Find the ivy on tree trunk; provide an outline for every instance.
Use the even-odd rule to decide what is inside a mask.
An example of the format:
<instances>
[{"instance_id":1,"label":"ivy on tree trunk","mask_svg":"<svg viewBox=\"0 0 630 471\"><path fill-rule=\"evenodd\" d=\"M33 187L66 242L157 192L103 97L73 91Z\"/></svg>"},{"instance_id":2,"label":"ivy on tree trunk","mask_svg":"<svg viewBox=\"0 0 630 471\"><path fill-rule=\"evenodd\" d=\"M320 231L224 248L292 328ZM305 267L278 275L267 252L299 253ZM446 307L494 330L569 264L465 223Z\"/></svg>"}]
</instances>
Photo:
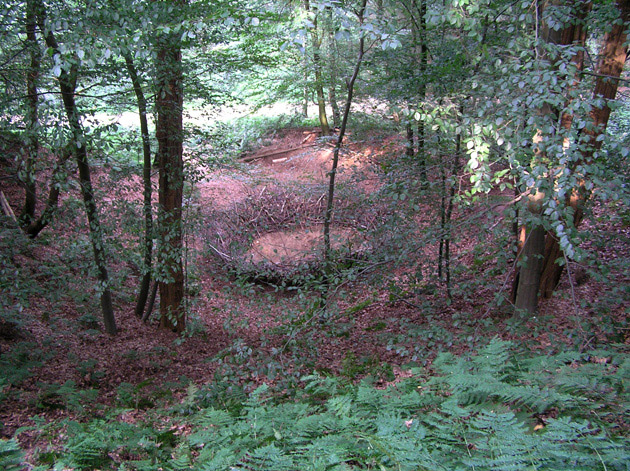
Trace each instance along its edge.
<instances>
[{"instance_id":1,"label":"ivy on tree trunk","mask_svg":"<svg viewBox=\"0 0 630 471\"><path fill-rule=\"evenodd\" d=\"M149 136L147 114L147 103L137 71L131 55L128 50L124 55L127 70L133 85L138 107L143 148L143 210L145 221L145 228L143 249L144 257L144 272L136 304L135 313L136 317L142 317L150 289L153 242L152 188L151 179L151 164L152 166L150 140Z\"/></svg>"},{"instance_id":2,"label":"ivy on tree trunk","mask_svg":"<svg viewBox=\"0 0 630 471\"><path fill-rule=\"evenodd\" d=\"M76 61L71 67L70 71L60 68L59 85L66 115L72 132L73 141L72 147L79 172L80 185L89 226L90 236L101 293L100 299L105 328L110 335L115 335L117 332L105 259L105 247L99 219L98 210L94 197L89 164L87 155L85 134L81 125L75 99L75 91L78 68ZM51 29L46 26L45 13L45 8L42 2L38 0L36 5L39 28L45 39L46 44L54 54L60 54L59 45Z\"/></svg>"},{"instance_id":3,"label":"ivy on tree trunk","mask_svg":"<svg viewBox=\"0 0 630 471\"><path fill-rule=\"evenodd\" d=\"M158 258L160 277L159 285L160 297L160 327L183 333L185 326L185 311L183 303L184 293L184 277L182 261L182 203L184 178L183 173L183 79L181 45L178 34L163 34L158 40L156 69L158 85L156 103L157 116L156 133L158 144L159 180L159 210L158 214L159 236Z\"/></svg>"},{"instance_id":4,"label":"ivy on tree trunk","mask_svg":"<svg viewBox=\"0 0 630 471\"><path fill-rule=\"evenodd\" d=\"M581 160L573 166L590 164L594 153L601 149L602 141L597 138L605 132L611 112L608 102L616 97L619 81L628 53L626 31L630 16L630 0L617 0L616 4L620 12L620 20L613 24L611 31L606 34L602 45L593 95L594 100L602 100L602 106L595 105L590 114L592 125L584 129L585 137L587 144ZM560 280L565 264L558 264L557 260L563 257L562 251L557 236L548 232L544 252L544 260L540 285L540 295L546 298L551 297ZM583 209L589 195L582 182L579 189L570 194L568 204L574 210L573 225L576 229L581 222L584 214ZM567 126L567 118L563 115L563 126Z\"/></svg>"}]
</instances>

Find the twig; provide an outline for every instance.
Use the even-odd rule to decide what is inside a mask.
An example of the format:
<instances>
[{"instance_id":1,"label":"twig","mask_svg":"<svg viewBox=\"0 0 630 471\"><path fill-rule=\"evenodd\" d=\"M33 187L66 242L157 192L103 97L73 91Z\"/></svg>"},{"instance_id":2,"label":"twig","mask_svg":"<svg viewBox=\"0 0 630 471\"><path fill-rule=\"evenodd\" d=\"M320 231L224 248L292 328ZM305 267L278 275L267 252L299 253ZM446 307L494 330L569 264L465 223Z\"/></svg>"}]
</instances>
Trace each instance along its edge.
<instances>
[{"instance_id":1,"label":"twig","mask_svg":"<svg viewBox=\"0 0 630 471\"><path fill-rule=\"evenodd\" d=\"M207 242L206 242L209 247L215 252L223 259L225 260L232 261L233 259L232 257L222 252L215 247L211 244Z\"/></svg>"}]
</instances>

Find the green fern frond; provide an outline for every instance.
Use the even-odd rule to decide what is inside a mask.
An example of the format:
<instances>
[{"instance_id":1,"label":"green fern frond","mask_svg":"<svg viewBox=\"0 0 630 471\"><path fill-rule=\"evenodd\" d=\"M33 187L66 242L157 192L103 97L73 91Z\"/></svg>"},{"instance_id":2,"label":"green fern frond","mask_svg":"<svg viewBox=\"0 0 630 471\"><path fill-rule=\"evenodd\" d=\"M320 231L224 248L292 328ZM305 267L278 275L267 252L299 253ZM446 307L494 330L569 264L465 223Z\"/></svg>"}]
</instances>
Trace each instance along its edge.
<instances>
[{"instance_id":1,"label":"green fern frond","mask_svg":"<svg viewBox=\"0 0 630 471\"><path fill-rule=\"evenodd\" d=\"M348 395L340 395L332 398L328 400L326 405L327 409L335 415L340 417L343 416L347 416L350 412L352 410L353 400L352 396Z\"/></svg>"},{"instance_id":2,"label":"green fern frond","mask_svg":"<svg viewBox=\"0 0 630 471\"><path fill-rule=\"evenodd\" d=\"M10 440L0 440L0 469L7 471L19 471L23 468L22 461L23 455L18 443L12 439Z\"/></svg>"},{"instance_id":3,"label":"green fern frond","mask_svg":"<svg viewBox=\"0 0 630 471\"><path fill-rule=\"evenodd\" d=\"M191 464L190 457L186 454L182 454L175 458L170 460L169 462L164 465L164 471L189 471L191 468Z\"/></svg>"},{"instance_id":4,"label":"green fern frond","mask_svg":"<svg viewBox=\"0 0 630 471\"><path fill-rule=\"evenodd\" d=\"M73 444L68 450L72 461L79 469L93 469L103 467L110 459L107 453L108 449L107 443L103 441L100 437L89 435Z\"/></svg>"},{"instance_id":5,"label":"green fern frond","mask_svg":"<svg viewBox=\"0 0 630 471\"><path fill-rule=\"evenodd\" d=\"M291 471L296 469L295 464L291 458L273 444L265 446L263 446L252 451L239 461L244 465L246 469L254 471L256 470L263 471L273 470L276 471Z\"/></svg>"}]
</instances>

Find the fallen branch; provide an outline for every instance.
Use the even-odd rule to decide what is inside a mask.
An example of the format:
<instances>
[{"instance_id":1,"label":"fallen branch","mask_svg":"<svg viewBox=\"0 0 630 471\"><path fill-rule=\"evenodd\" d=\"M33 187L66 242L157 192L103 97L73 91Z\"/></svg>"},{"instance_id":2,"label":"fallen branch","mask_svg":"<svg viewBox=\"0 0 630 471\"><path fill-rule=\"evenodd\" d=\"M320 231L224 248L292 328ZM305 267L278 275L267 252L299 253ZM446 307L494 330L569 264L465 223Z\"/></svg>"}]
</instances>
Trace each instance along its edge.
<instances>
[{"instance_id":1,"label":"fallen branch","mask_svg":"<svg viewBox=\"0 0 630 471\"><path fill-rule=\"evenodd\" d=\"M323 144L318 142L314 143L308 144L292 148L279 150L259 155L255 155L239 159L243 162L250 162L270 157L303 149L311 147L319 146L329 144L327 143Z\"/></svg>"}]
</instances>

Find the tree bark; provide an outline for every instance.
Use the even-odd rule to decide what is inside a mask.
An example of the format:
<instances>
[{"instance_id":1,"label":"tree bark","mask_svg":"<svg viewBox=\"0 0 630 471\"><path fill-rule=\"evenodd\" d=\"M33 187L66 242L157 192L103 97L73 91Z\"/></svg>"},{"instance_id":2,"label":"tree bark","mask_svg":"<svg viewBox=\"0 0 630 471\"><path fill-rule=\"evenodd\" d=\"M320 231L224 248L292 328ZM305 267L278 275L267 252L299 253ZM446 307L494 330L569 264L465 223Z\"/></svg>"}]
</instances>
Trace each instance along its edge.
<instances>
[{"instance_id":1,"label":"tree bark","mask_svg":"<svg viewBox=\"0 0 630 471\"><path fill-rule=\"evenodd\" d=\"M325 103L325 98L323 86L322 68L321 61L321 54L320 50L321 42L317 29L317 17L313 16L313 27L311 30L311 43L313 50L313 65L315 77L315 86L318 104L319 120L323 135L330 135L330 127L327 119ZM309 0L304 0L304 6L306 11L311 13Z\"/></svg>"},{"instance_id":2,"label":"tree bark","mask_svg":"<svg viewBox=\"0 0 630 471\"><path fill-rule=\"evenodd\" d=\"M57 209L60 191L59 186L63 180L64 175L59 175L66 162L72 155L72 150L69 146L61 150L61 154L58 158L53 168L50 181L49 193L45 208L38 218L30 223L25 230L26 234L31 238L37 237L42 230L51 222Z\"/></svg>"},{"instance_id":3,"label":"tree bark","mask_svg":"<svg viewBox=\"0 0 630 471\"><path fill-rule=\"evenodd\" d=\"M337 100L336 91L338 74L337 73L337 59L338 59L336 38L335 36L334 21L331 8L327 6L328 18L327 16L326 28L328 31L328 50L329 54L328 61L330 73L329 92L329 100L331 105L333 117L333 126L336 128L340 126L341 120L341 115L339 106Z\"/></svg>"},{"instance_id":4,"label":"tree bark","mask_svg":"<svg viewBox=\"0 0 630 471\"><path fill-rule=\"evenodd\" d=\"M444 253L445 261L446 283L447 295L449 299L452 299L450 261L451 263L451 251L452 229L451 223L456 189L456 182L454 179L459 175L460 167L461 142L462 138L461 131L456 134L455 152L452 167L448 201L446 212L446 232ZM464 110L463 103L459 107L458 121L460 124L459 129L461 130L461 123Z\"/></svg>"},{"instance_id":5,"label":"tree bark","mask_svg":"<svg viewBox=\"0 0 630 471\"><path fill-rule=\"evenodd\" d=\"M304 80L303 97L302 110L302 114L304 118L308 118L309 93L308 82L308 57L305 51L304 56Z\"/></svg>"},{"instance_id":6,"label":"tree bark","mask_svg":"<svg viewBox=\"0 0 630 471\"><path fill-rule=\"evenodd\" d=\"M522 263L524 263L519 272L515 303L517 317L523 314L528 315L536 312L538 304L538 292L542 271L543 261L542 254L544 249L545 237L545 230L543 226L536 222L529 226L527 233L527 238L519 257ZM533 215L540 215L544 193L538 192L528 198L528 211Z\"/></svg>"},{"instance_id":7,"label":"tree bark","mask_svg":"<svg viewBox=\"0 0 630 471\"><path fill-rule=\"evenodd\" d=\"M104 243L99 220L98 209L94 198L89 165L86 148L86 141L77 110L74 93L76 85L77 67L73 64L70 74L62 68L59 78L59 83L62 99L73 137L73 152L78 166L80 183L84 204L89 225L90 237L101 290L102 290L100 299L105 328L110 335L115 335L117 332L105 259ZM60 54L59 46L52 30L45 25L45 9L41 0L37 0L38 18L39 27L47 45L55 54Z\"/></svg>"},{"instance_id":8,"label":"tree bark","mask_svg":"<svg viewBox=\"0 0 630 471\"><path fill-rule=\"evenodd\" d=\"M151 278L153 239L152 192L151 173L152 160L147 115L147 103L136 68L130 53L126 52L124 57L128 73L132 82L137 101L141 130L143 149L143 211L145 224L145 228L143 248L144 272L140 287L135 310L135 315L142 318L149 291Z\"/></svg>"},{"instance_id":9,"label":"tree bark","mask_svg":"<svg viewBox=\"0 0 630 471\"><path fill-rule=\"evenodd\" d=\"M345 134L353 98L354 85L359 73L364 54L365 41L362 35L359 41L359 50L357 60L351 77L347 83L347 97L338 138L333 153L333 159L329 182L327 202L324 224L324 262L326 267L329 266L331 259L330 229L333 217L335 181L338 166L339 154ZM358 14L359 23L362 24L366 8L367 0L363 0L360 10Z\"/></svg>"},{"instance_id":10,"label":"tree bark","mask_svg":"<svg viewBox=\"0 0 630 471\"><path fill-rule=\"evenodd\" d=\"M418 102L423 105L426 99L427 88L425 75L428 63L428 51L426 29L426 19L427 9L426 0L421 0L419 5L413 0L412 4L419 17L418 23L412 21L413 29L417 29L415 36L420 45L420 50L418 66L421 77L420 78L418 92ZM420 118L417 128L418 139L417 156L420 165L421 177L426 180L427 176L427 163L425 147L426 133L424 120Z\"/></svg>"},{"instance_id":11,"label":"tree bark","mask_svg":"<svg viewBox=\"0 0 630 471\"><path fill-rule=\"evenodd\" d=\"M24 164L24 174L23 181L25 189L25 196L24 205L19 218L20 224L25 229L32 223L35 216L37 197L35 166L39 151L38 90L37 86L40 72L41 54L36 34L37 25L36 6L33 0L28 0L26 4L26 32L27 42L30 58L30 62L27 74L27 109L26 154Z\"/></svg>"},{"instance_id":12,"label":"tree bark","mask_svg":"<svg viewBox=\"0 0 630 471\"><path fill-rule=\"evenodd\" d=\"M591 161L594 153L600 149L603 142L597 138L605 132L611 111L608 102L615 99L619 83L628 52L626 44L627 37L625 33L630 17L630 0L617 0L616 4L620 11L620 19L605 36L597 69L597 77L593 94L593 98L603 100L603 106L594 106L590 114L592 125L586 128L584 132L588 140L580 165ZM540 286L540 292L543 297L550 298L559 282L565 265L556 263L562 256L562 251L556 237L552 234L547 234L544 255L543 271ZM573 226L577 228L583 217L583 208L589 196L588 192L584 188L580 188L569 197L568 205L574 209Z\"/></svg>"},{"instance_id":13,"label":"tree bark","mask_svg":"<svg viewBox=\"0 0 630 471\"><path fill-rule=\"evenodd\" d=\"M413 157L415 153L414 130L412 124L412 118L413 117L409 116L406 123L406 141L407 139L405 150L405 155L408 157Z\"/></svg>"},{"instance_id":14,"label":"tree bark","mask_svg":"<svg viewBox=\"0 0 630 471\"><path fill-rule=\"evenodd\" d=\"M520 230L524 244L516 257L525 259L525 264L518 267L514 279L512 290L512 298L517 309L517 314L522 313L532 314L537 310L540 284L543 277L543 273L545 245L545 231L542 225L534 224ZM542 29L542 37L547 44L562 46L576 45L580 46L577 53L570 60L579 67L583 61L583 49L586 34L584 20L590 8L590 3L580 2L575 5L570 23L560 29L556 29L543 22ZM565 144L568 137L573 117L567 114L561 115L559 110L545 103L540 111L543 116L548 116L551 122L559 123L560 127L554 134L564 133ZM528 210L536 219L541 209L542 201L542 192L531 192L528 197ZM557 69L562 59L560 56L550 57L548 51L542 50L539 55L548 59L553 69ZM552 0L545 2L543 9L564 4L566 0ZM546 138L540 130L534 141L542 142ZM537 158L547 160L545 153L541 152Z\"/></svg>"},{"instance_id":15,"label":"tree bark","mask_svg":"<svg viewBox=\"0 0 630 471\"><path fill-rule=\"evenodd\" d=\"M183 78L181 48L179 37L173 33L159 38L156 69L158 86L156 104L157 113L156 136L158 143L159 181L159 246L158 255L160 274L159 290L160 294L160 327L180 333L185 330L185 312L183 304L184 288L184 278L182 260L182 202L184 178L183 173Z\"/></svg>"}]
</instances>

